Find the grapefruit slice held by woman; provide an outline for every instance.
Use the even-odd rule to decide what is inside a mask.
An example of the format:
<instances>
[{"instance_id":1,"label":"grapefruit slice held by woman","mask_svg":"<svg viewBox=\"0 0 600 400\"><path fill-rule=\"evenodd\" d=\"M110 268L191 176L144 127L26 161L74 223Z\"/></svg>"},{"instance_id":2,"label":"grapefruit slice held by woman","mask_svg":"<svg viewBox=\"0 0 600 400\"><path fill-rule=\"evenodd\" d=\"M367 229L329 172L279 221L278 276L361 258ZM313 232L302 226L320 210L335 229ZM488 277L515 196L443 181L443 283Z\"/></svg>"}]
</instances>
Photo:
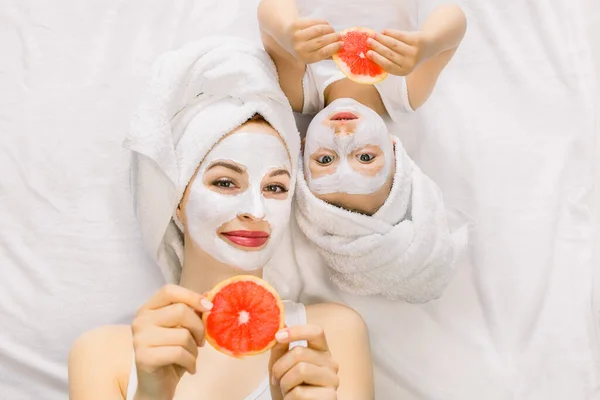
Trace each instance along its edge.
<instances>
[{"instance_id":1,"label":"grapefruit slice held by woman","mask_svg":"<svg viewBox=\"0 0 600 400\"><path fill-rule=\"evenodd\" d=\"M381 67L372 61L367 57L367 53L370 49L367 43L368 38L374 38L375 32L366 28L355 27L340 32L341 40L343 44L340 50L332 57L338 67L345 74L347 78L355 82L365 84L375 84L384 80L387 76L387 72Z\"/></svg>"},{"instance_id":2,"label":"grapefruit slice held by woman","mask_svg":"<svg viewBox=\"0 0 600 400\"><path fill-rule=\"evenodd\" d=\"M244 275L228 279L216 285L206 296L213 303L213 307L210 311L203 314L206 340L216 349L225 354L238 358L259 354L270 350L276 343L275 334L284 327L284 306L277 292L267 283L263 280L254 276Z\"/></svg>"}]
</instances>

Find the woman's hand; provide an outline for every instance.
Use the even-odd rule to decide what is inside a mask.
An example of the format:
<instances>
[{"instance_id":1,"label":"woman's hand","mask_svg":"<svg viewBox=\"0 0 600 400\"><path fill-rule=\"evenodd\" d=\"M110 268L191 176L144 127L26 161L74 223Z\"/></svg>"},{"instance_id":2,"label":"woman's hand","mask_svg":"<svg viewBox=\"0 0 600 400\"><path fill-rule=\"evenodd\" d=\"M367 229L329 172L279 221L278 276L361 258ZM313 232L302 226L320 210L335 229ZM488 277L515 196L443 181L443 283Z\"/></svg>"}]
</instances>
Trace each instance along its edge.
<instances>
[{"instance_id":1,"label":"woman's hand","mask_svg":"<svg viewBox=\"0 0 600 400\"><path fill-rule=\"evenodd\" d=\"M281 330L277 337L278 343L271 351L270 371L271 375L271 391L273 400L336 400L339 383L338 374L338 365L331 356L323 329L317 325L300 325ZM289 343L300 340L306 340L309 347L295 347L288 351Z\"/></svg>"},{"instance_id":2,"label":"woman's hand","mask_svg":"<svg viewBox=\"0 0 600 400\"><path fill-rule=\"evenodd\" d=\"M176 285L166 285L147 302L138 312L132 324L133 343L138 380L138 387L135 400L172 400L178 383L185 371L191 374L195 373L198 350L204 343L204 326L200 314L213 308L211 302L197 293Z\"/></svg>"},{"instance_id":3,"label":"woman's hand","mask_svg":"<svg viewBox=\"0 0 600 400\"><path fill-rule=\"evenodd\" d=\"M409 32L394 30L385 30L382 34L377 33L374 39L369 39L368 43L372 50L367 52L367 57L381 67L390 74L401 76L409 75L420 63L436 54L432 54L433 46L428 35L421 31Z\"/></svg>"},{"instance_id":4,"label":"woman's hand","mask_svg":"<svg viewBox=\"0 0 600 400\"><path fill-rule=\"evenodd\" d=\"M341 46L340 37L339 33L336 33L329 23L325 20L301 19L296 20L288 29L287 32L287 50L298 60L306 64L318 62L329 58L339 50Z\"/></svg>"}]
</instances>

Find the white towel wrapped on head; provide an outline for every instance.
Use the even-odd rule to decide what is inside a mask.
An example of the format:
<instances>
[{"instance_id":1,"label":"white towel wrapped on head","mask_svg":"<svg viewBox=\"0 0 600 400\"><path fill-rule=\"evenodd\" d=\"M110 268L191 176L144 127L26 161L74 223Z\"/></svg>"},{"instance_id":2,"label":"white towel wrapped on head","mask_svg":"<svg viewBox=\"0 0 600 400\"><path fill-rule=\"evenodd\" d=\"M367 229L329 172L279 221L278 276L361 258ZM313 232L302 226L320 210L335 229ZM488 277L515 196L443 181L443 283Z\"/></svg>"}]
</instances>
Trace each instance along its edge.
<instances>
[{"instance_id":1,"label":"white towel wrapped on head","mask_svg":"<svg viewBox=\"0 0 600 400\"><path fill-rule=\"evenodd\" d=\"M462 228L454 233L450 231L446 218L446 211L440 190L414 163L407 155L399 139L394 138L396 169L392 189L384 205L371 217L331 205L315 197L310 191L301 170L298 175L296 198L296 217L301 230L324 258L331 279L341 290L358 295L382 295L393 300L398 298L413 303L420 303L439 297L452 277L456 258L466 243L466 229Z\"/></svg>"},{"instance_id":2,"label":"white towel wrapped on head","mask_svg":"<svg viewBox=\"0 0 600 400\"><path fill-rule=\"evenodd\" d=\"M166 53L159 58L154 66L152 79L132 122L129 134L123 145L133 152L131 171L135 208L146 248L158 263L167 282L178 282L182 264L183 237L174 217L175 211L188 184L202 160L219 140L255 115L260 114L283 138L292 159L292 177L297 170L300 141L291 108L279 86L276 68L267 53L257 44L236 37L213 37L188 44L179 50Z\"/></svg>"}]
</instances>

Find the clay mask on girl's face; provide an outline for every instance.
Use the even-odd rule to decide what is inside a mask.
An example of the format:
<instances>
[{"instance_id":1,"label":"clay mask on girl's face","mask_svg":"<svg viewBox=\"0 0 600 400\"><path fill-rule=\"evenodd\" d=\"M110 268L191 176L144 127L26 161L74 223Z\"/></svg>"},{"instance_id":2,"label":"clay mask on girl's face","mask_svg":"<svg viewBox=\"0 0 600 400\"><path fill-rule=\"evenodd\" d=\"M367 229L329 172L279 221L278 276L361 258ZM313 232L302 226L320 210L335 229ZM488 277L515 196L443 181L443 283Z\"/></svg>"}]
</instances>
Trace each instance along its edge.
<instances>
[{"instance_id":1,"label":"clay mask on girl's face","mask_svg":"<svg viewBox=\"0 0 600 400\"><path fill-rule=\"evenodd\" d=\"M262 268L269 260L277 247L288 224L290 216L292 196L282 193L271 196L272 185L265 189L265 177L276 171L286 170L290 174L291 166L287 150L278 138L267 134L252 132L239 132L228 136L215 146L202 162L195 179L191 184L186 210L187 230L192 240L201 248L217 260L246 271ZM255 221L265 221L259 224L265 228L249 232L247 227L241 233L236 229L236 237L241 241L243 249L235 247L227 241L230 236L224 236L223 226L235 224L239 227L244 215L249 216ZM208 181L203 178L208 170L215 168L225 168L218 163L233 163L242 169L238 174L245 183L236 182L226 177ZM268 241L251 236L270 229ZM226 185L234 189L229 190Z\"/></svg>"},{"instance_id":2,"label":"clay mask on girl's face","mask_svg":"<svg viewBox=\"0 0 600 400\"><path fill-rule=\"evenodd\" d=\"M385 122L376 112L352 99L338 99L331 103L315 116L307 130L303 160L307 183L311 191L318 194L342 193L355 194L372 194L384 185L391 171L394 158L393 147Z\"/></svg>"}]
</instances>

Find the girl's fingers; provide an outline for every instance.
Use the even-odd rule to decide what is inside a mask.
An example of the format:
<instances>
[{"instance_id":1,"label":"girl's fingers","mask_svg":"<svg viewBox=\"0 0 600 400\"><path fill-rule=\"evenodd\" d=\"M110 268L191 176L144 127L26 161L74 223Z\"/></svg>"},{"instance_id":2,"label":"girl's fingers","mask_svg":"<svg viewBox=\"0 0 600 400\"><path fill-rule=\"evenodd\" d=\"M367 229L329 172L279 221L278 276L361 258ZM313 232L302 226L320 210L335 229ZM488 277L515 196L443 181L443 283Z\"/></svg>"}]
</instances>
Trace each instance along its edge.
<instances>
[{"instance_id":1,"label":"girl's fingers","mask_svg":"<svg viewBox=\"0 0 600 400\"><path fill-rule=\"evenodd\" d=\"M172 304L181 303L185 304L201 313L208 311L212 308L212 303L206 298L195 292L178 285L169 284L164 286L153 296L148 301L140 310L138 314L145 311L158 309Z\"/></svg>"},{"instance_id":2,"label":"girl's fingers","mask_svg":"<svg viewBox=\"0 0 600 400\"><path fill-rule=\"evenodd\" d=\"M196 311L185 304L181 303L174 304L155 310L147 312L143 318L146 318L146 324L149 324L160 327L171 328L181 327L187 329L192 336L198 347L202 346L204 343L204 326L201 318Z\"/></svg>"},{"instance_id":3,"label":"girl's fingers","mask_svg":"<svg viewBox=\"0 0 600 400\"><path fill-rule=\"evenodd\" d=\"M296 40L300 42L307 42L313 39L333 33L335 33L333 28L327 24L321 24L319 25L314 25L296 32Z\"/></svg>"},{"instance_id":4,"label":"girl's fingers","mask_svg":"<svg viewBox=\"0 0 600 400\"><path fill-rule=\"evenodd\" d=\"M369 39L368 44L372 50L383 57L395 63L399 62L402 56L390 48L373 39Z\"/></svg>"},{"instance_id":5,"label":"girl's fingers","mask_svg":"<svg viewBox=\"0 0 600 400\"><path fill-rule=\"evenodd\" d=\"M391 61L377 53L371 50L367 52L367 57L381 67L388 73L395 73L396 69L400 69L402 67L399 65L397 65Z\"/></svg>"},{"instance_id":6,"label":"girl's fingers","mask_svg":"<svg viewBox=\"0 0 600 400\"><path fill-rule=\"evenodd\" d=\"M317 59L319 60L328 59L330 58L339 51L343 43L339 42L335 42L324 47L317 51Z\"/></svg>"},{"instance_id":7,"label":"girl's fingers","mask_svg":"<svg viewBox=\"0 0 600 400\"><path fill-rule=\"evenodd\" d=\"M163 346L159 347L147 347L136 350L135 356L136 358L136 364L146 370L151 371L160 368L172 365L176 365L185 369L188 373L193 374L196 372L196 357L183 347L179 346Z\"/></svg>"},{"instance_id":8,"label":"girl's fingers","mask_svg":"<svg viewBox=\"0 0 600 400\"><path fill-rule=\"evenodd\" d=\"M339 385L339 380L337 374L330 369L325 367L304 362L299 362L292 367L279 381L279 385L284 396L298 386L303 385L325 387L329 387L337 389Z\"/></svg>"},{"instance_id":9,"label":"girl's fingers","mask_svg":"<svg viewBox=\"0 0 600 400\"><path fill-rule=\"evenodd\" d=\"M339 34L335 32L314 38L305 43L305 50L309 52L317 51L331 44L334 44L338 42L340 38Z\"/></svg>"},{"instance_id":10,"label":"girl's fingers","mask_svg":"<svg viewBox=\"0 0 600 400\"><path fill-rule=\"evenodd\" d=\"M198 354L198 347L195 340L187 329L181 328L148 327L147 329L134 336L134 348L137 349L162 347L179 346L187 350L195 358Z\"/></svg>"},{"instance_id":11,"label":"girl's fingers","mask_svg":"<svg viewBox=\"0 0 600 400\"><path fill-rule=\"evenodd\" d=\"M402 42L392 37L382 34L376 34L374 39L369 40L369 44L373 46L372 42L378 43L386 47L396 53L403 56L410 54L412 51L411 45Z\"/></svg>"},{"instance_id":12,"label":"girl's fingers","mask_svg":"<svg viewBox=\"0 0 600 400\"><path fill-rule=\"evenodd\" d=\"M397 30L387 29L382 32L383 36L387 36L397 40L398 41L404 43L408 45L415 45L418 40L418 36L419 36L418 32L410 32Z\"/></svg>"},{"instance_id":13,"label":"girl's fingers","mask_svg":"<svg viewBox=\"0 0 600 400\"><path fill-rule=\"evenodd\" d=\"M298 346L280 356L271 366L271 376L276 381L280 381L284 375L290 371L294 366L300 363L306 363L327 368L337 373L338 369L338 365L331 357L328 353L322 352L309 348Z\"/></svg>"}]
</instances>

